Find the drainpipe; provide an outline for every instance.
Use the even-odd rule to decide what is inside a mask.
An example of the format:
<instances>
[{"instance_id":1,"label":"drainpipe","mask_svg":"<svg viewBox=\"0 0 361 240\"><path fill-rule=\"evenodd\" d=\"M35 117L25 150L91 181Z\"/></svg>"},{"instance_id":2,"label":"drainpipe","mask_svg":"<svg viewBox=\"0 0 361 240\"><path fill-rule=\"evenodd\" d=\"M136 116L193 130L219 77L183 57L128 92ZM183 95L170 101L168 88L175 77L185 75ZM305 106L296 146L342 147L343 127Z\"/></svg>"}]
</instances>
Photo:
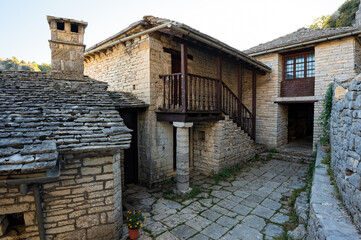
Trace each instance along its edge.
<instances>
[{"instance_id":1,"label":"drainpipe","mask_svg":"<svg viewBox=\"0 0 361 240\"><path fill-rule=\"evenodd\" d=\"M39 234L40 240L45 240L45 232L43 216L40 193L39 186L40 185L36 184L34 186L34 194L35 198L36 212L38 224Z\"/></svg>"}]
</instances>

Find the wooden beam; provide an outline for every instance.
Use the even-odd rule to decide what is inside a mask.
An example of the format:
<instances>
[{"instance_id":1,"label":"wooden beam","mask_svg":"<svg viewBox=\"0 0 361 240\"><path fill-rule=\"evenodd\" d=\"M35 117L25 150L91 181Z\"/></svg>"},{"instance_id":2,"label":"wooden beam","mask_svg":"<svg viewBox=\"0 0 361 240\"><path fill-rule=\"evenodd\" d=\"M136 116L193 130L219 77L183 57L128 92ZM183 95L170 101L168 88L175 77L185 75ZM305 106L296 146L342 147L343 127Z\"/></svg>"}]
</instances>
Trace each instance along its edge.
<instances>
[{"instance_id":1,"label":"wooden beam","mask_svg":"<svg viewBox=\"0 0 361 240\"><path fill-rule=\"evenodd\" d=\"M256 140L256 71L253 71L252 74L252 117L253 115L252 121L253 119L252 126L252 133L254 137L254 140Z\"/></svg>"},{"instance_id":2,"label":"wooden beam","mask_svg":"<svg viewBox=\"0 0 361 240\"><path fill-rule=\"evenodd\" d=\"M181 43L181 71L182 75L181 90L181 95L182 111L185 112L187 111L187 98L188 94L187 89L187 84L188 74L187 69L187 55L188 57L187 44L185 43Z\"/></svg>"},{"instance_id":3,"label":"wooden beam","mask_svg":"<svg viewBox=\"0 0 361 240\"><path fill-rule=\"evenodd\" d=\"M217 76L216 77L219 81L219 85L217 89L217 107L220 112L222 109L222 62L220 57L217 57L216 60L216 72Z\"/></svg>"},{"instance_id":4,"label":"wooden beam","mask_svg":"<svg viewBox=\"0 0 361 240\"><path fill-rule=\"evenodd\" d=\"M180 51L169 48L167 48L163 47L163 51L166 53L172 54L173 55L181 57L179 56L181 56L181 52ZM193 56L189 54L188 53L187 57L189 60L193 60Z\"/></svg>"},{"instance_id":5,"label":"wooden beam","mask_svg":"<svg viewBox=\"0 0 361 240\"><path fill-rule=\"evenodd\" d=\"M205 51L210 54L217 57L218 56L225 59L228 59L237 64L242 63L243 67L252 71L255 70L259 74L264 75L268 74L266 72L257 68L249 63L245 62L238 58L234 56L232 56L227 53L223 52L220 50L205 44L198 41L185 36L180 36L174 35L174 41L178 43L187 43L189 47L192 47L200 50Z\"/></svg>"}]
</instances>

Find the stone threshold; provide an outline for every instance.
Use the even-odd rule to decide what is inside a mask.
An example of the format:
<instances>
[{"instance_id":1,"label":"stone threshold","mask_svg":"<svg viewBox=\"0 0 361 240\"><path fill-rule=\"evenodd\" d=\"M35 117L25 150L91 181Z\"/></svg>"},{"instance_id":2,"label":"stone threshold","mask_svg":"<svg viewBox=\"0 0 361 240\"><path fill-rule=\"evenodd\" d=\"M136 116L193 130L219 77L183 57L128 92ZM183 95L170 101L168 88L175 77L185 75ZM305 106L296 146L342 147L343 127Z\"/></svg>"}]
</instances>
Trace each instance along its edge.
<instances>
[{"instance_id":1,"label":"stone threshold","mask_svg":"<svg viewBox=\"0 0 361 240\"><path fill-rule=\"evenodd\" d=\"M310 213L308 227L308 233L307 240L322 239L333 239L352 240L361 239L361 236L352 222L350 216L343 206L341 201L336 196L336 192L331 182L330 177L327 172L328 165L322 163L322 159L327 155L322 152L322 148L318 147L314 176L311 193L310 206Z\"/></svg>"}]
</instances>

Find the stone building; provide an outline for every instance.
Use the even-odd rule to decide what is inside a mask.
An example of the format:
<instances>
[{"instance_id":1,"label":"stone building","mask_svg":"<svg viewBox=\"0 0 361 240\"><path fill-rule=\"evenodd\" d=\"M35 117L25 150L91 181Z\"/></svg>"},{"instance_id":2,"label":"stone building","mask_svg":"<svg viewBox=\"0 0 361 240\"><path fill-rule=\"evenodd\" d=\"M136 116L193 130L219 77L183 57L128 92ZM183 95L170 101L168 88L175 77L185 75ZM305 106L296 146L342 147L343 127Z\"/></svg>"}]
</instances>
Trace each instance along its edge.
<instances>
[{"instance_id":1,"label":"stone building","mask_svg":"<svg viewBox=\"0 0 361 240\"><path fill-rule=\"evenodd\" d=\"M294 141L313 145L318 142L321 129L318 123L319 116L322 111L322 101L329 85L335 78L355 76L361 72L361 43L359 35L361 30L358 26L329 29L312 29L302 28L294 32L271 41L249 49L243 52L272 67L272 74L261 77L257 83L257 128L256 136L257 142L271 146L279 146ZM248 90L244 95L248 96L252 93Z\"/></svg>"},{"instance_id":2,"label":"stone building","mask_svg":"<svg viewBox=\"0 0 361 240\"><path fill-rule=\"evenodd\" d=\"M52 53L52 73L16 71L0 71L0 239L119 239L122 231L122 183L121 164L123 160L124 150L130 147L131 137L131 130L126 127L117 110L126 107L144 106L144 102L138 100L128 93L107 91L108 84L83 76L83 56L84 52L83 37L86 22L47 16L51 32L50 46Z\"/></svg>"},{"instance_id":3,"label":"stone building","mask_svg":"<svg viewBox=\"0 0 361 240\"><path fill-rule=\"evenodd\" d=\"M128 115L137 130L137 138L133 138L132 148L125 151L125 182L138 182L149 185L168 179L177 173L177 190L188 191L189 168L208 175L252 158L255 154L256 110L256 92L253 90L253 96L243 96L243 84L249 83L254 86L263 75L269 74L270 70L268 66L221 42L186 25L171 20L147 16L134 24L86 50L85 55L85 74L109 84L109 90L122 91L131 93L148 104L148 108L136 111L132 109L125 109L122 116ZM247 108L242 102L248 102Z\"/></svg>"}]
</instances>

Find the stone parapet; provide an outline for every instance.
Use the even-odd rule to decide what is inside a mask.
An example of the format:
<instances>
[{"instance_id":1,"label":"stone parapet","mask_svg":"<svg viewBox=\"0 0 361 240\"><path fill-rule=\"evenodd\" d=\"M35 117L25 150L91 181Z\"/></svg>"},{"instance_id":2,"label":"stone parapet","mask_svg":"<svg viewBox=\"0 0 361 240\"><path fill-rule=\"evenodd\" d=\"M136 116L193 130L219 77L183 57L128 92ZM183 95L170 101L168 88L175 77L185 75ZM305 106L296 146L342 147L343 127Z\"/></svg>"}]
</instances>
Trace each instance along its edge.
<instances>
[{"instance_id":1,"label":"stone parapet","mask_svg":"<svg viewBox=\"0 0 361 240\"><path fill-rule=\"evenodd\" d=\"M334 86L335 94L333 102L332 113L330 122L331 158L331 165L345 206L351 214L358 229L361 230L361 143L361 77L360 75L351 80L346 78L342 80L337 80Z\"/></svg>"},{"instance_id":2,"label":"stone parapet","mask_svg":"<svg viewBox=\"0 0 361 240\"><path fill-rule=\"evenodd\" d=\"M336 197L336 193L329 176L327 172L327 165L320 163L325 155L319 147L318 149L314 177L312 185L310 204L310 212L308 226L307 230L308 232L307 240L329 239L342 240L348 239L351 240L359 240L361 236L352 222L346 210L342 206L341 202Z\"/></svg>"}]
</instances>

